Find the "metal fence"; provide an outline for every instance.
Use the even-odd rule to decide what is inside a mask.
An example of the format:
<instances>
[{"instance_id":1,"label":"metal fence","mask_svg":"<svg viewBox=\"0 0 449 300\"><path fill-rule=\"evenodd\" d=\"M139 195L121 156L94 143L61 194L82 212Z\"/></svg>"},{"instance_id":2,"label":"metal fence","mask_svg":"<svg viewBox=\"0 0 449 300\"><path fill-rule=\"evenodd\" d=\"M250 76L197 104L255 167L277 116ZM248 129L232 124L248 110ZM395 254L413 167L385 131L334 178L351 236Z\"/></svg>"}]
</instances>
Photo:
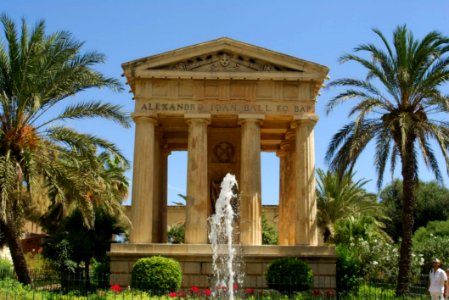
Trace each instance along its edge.
<instances>
[{"instance_id":1,"label":"metal fence","mask_svg":"<svg viewBox=\"0 0 449 300\"><path fill-rule=\"evenodd\" d=\"M0 275L0 300L87 300L91 299L104 300L131 300L182 299L228 299L227 291L193 287L176 291L165 291L157 293L148 290L144 291L116 285L110 286L108 276L92 276L88 279L72 274L62 274L62 276L50 276L46 274L33 274L33 286L23 286L10 276L4 276ZM357 292L342 293L333 289L310 290L300 293L286 291L280 292L268 289L255 290L249 287L234 287L234 299L337 299L349 299L395 299L395 287L394 283L373 280L362 282ZM427 276L416 279L410 287L410 293L400 299L430 299L426 294Z\"/></svg>"}]
</instances>

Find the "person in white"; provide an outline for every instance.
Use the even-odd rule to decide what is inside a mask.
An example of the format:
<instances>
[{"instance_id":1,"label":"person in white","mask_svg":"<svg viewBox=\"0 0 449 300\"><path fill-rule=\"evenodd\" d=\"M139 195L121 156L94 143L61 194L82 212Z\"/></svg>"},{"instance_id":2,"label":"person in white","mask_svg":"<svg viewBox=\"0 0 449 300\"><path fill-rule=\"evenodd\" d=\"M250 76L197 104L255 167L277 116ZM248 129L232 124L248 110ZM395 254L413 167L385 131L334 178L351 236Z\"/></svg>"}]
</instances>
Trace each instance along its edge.
<instances>
[{"instance_id":1,"label":"person in white","mask_svg":"<svg viewBox=\"0 0 449 300\"><path fill-rule=\"evenodd\" d=\"M446 297L447 277L446 272L440 268L441 262L439 259L435 258L432 262L432 268L429 274L429 286L428 291L430 295L432 300L441 300Z\"/></svg>"}]
</instances>

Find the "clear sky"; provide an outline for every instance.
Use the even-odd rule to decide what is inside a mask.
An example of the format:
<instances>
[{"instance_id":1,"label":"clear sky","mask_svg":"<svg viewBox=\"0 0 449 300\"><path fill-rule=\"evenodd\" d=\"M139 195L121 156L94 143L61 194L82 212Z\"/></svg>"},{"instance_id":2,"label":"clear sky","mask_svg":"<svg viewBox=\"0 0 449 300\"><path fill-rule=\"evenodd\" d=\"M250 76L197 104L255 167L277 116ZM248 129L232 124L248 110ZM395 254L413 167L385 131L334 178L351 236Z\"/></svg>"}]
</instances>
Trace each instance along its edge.
<instances>
[{"instance_id":1,"label":"clear sky","mask_svg":"<svg viewBox=\"0 0 449 300\"><path fill-rule=\"evenodd\" d=\"M360 77L364 75L356 65L338 63L338 58L363 42L380 42L370 29L379 28L389 39L396 26L406 24L418 38L433 30L449 35L449 0L339 0L304 1L232 0L223 1L203 0L121 0L1 0L0 11L17 21L24 17L30 25L41 19L46 20L47 32L62 30L70 31L77 40L85 41L84 51L93 50L104 53L107 58L106 63L97 67L101 72L119 79L122 72L121 63L221 37L227 37L324 65L329 66L331 79L346 77ZM317 103L317 113L320 119L315 129L316 163L318 168L327 169L324 157L331 136L348 121L347 117L348 107L341 107L329 116L325 112L325 105L335 91L323 89ZM134 128L124 129L114 124L97 121L73 123L79 130L96 134L115 142L131 162L133 158ZM185 194L186 178L186 153L173 153L169 160L169 203L180 200L178 193ZM277 203L278 191L278 159L271 153L262 155L263 190L262 195L263 203ZM126 92L117 94L106 90L94 90L84 93L76 98L82 100L100 99L123 105L126 112L133 112L133 101L126 85ZM367 187L369 191L377 193L372 144L356 165L357 177L371 180ZM419 177L427 181L434 178L421 163ZM440 160L446 186L449 179ZM392 180L388 172L384 181L385 185ZM127 173L131 181L132 172Z\"/></svg>"}]
</instances>

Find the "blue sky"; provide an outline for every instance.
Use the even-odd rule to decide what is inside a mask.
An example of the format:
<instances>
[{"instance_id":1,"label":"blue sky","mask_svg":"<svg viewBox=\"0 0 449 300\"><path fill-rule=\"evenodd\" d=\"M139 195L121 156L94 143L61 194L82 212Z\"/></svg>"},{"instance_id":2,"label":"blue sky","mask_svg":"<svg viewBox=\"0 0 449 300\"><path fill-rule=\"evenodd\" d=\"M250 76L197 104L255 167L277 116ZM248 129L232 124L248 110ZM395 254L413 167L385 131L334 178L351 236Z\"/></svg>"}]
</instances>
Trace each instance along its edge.
<instances>
[{"instance_id":1,"label":"blue sky","mask_svg":"<svg viewBox=\"0 0 449 300\"><path fill-rule=\"evenodd\" d=\"M378 27L388 38L396 26L406 24L418 38L433 30L449 35L449 1L439 0L374 0L306 1L230 0L226 1L186 0L136 0L132 1L104 0L2 0L0 10L19 22L22 17L30 24L42 19L46 20L47 32L62 30L70 31L77 40L85 41L84 51L94 50L106 54L107 62L96 68L111 77L121 78L121 63L221 37L228 37L321 64L329 67L331 79L346 77L360 77L365 74L355 65L338 63L338 57L351 51L357 44L379 41L370 29ZM326 115L324 107L335 91L323 89L317 103L317 113L320 119L315 129L316 155L316 167L328 169L324 159L325 152L332 135L347 122L348 106L339 108L330 115ZM101 121L75 122L73 127L107 138L117 144L129 160L133 159L134 129L123 129L114 124ZM278 195L278 161L275 154L262 154L263 191L262 196L264 203L276 203ZM185 153L172 153L169 162L169 202L179 201L178 193L185 194L186 176L186 166ZM78 96L73 100L103 100L123 105L127 112L133 111L132 95L127 90L119 94L106 90L91 90ZM376 174L373 165L373 152L370 146L356 165L356 177L372 180L366 186L369 191L376 192ZM432 175L421 163L419 177L426 181L433 179ZM448 179L441 159L445 185ZM387 172L384 182L389 183L391 178ZM128 175L131 181L131 171Z\"/></svg>"}]
</instances>

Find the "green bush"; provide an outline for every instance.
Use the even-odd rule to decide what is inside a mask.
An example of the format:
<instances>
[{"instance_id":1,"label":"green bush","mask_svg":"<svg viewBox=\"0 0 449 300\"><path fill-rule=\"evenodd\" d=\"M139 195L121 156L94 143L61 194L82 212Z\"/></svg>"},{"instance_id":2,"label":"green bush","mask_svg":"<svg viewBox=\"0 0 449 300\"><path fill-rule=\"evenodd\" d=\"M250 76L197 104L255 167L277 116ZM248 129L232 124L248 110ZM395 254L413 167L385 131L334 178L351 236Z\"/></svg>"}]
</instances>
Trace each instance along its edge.
<instances>
[{"instance_id":1,"label":"green bush","mask_svg":"<svg viewBox=\"0 0 449 300\"><path fill-rule=\"evenodd\" d=\"M109 287L109 282L110 266L109 261L98 261L94 258L91 263L91 267L93 271L92 282L97 288L105 288Z\"/></svg>"},{"instance_id":2,"label":"green bush","mask_svg":"<svg viewBox=\"0 0 449 300\"><path fill-rule=\"evenodd\" d=\"M363 278L363 272L358 260L347 246L343 245L339 245L336 249L337 258L336 269L336 279L337 291L342 294L353 293L357 293Z\"/></svg>"},{"instance_id":3,"label":"green bush","mask_svg":"<svg viewBox=\"0 0 449 300\"><path fill-rule=\"evenodd\" d=\"M132 272L131 284L132 288L149 291L154 294L162 294L171 291L175 291L179 289L181 285L182 277L181 266L176 260L169 258L157 256L156 256L139 259L134 266Z\"/></svg>"},{"instance_id":4,"label":"green bush","mask_svg":"<svg viewBox=\"0 0 449 300\"><path fill-rule=\"evenodd\" d=\"M311 268L303 261L299 259L291 257L284 257L273 261L268 267L266 275L266 280L269 287L284 293L291 294L295 292L299 292L308 290L312 287L313 275Z\"/></svg>"},{"instance_id":5,"label":"green bush","mask_svg":"<svg viewBox=\"0 0 449 300\"><path fill-rule=\"evenodd\" d=\"M421 272L427 275L432 266L431 260L436 257L442 259L442 266L445 268L449 268L449 220L447 221L430 221L427 226L419 228L414 234L413 239L413 252L422 257L422 267Z\"/></svg>"},{"instance_id":6,"label":"green bush","mask_svg":"<svg viewBox=\"0 0 449 300\"><path fill-rule=\"evenodd\" d=\"M2 280L6 278L12 278L13 274L13 269L12 264L9 260L0 258L0 280Z\"/></svg>"}]
</instances>

